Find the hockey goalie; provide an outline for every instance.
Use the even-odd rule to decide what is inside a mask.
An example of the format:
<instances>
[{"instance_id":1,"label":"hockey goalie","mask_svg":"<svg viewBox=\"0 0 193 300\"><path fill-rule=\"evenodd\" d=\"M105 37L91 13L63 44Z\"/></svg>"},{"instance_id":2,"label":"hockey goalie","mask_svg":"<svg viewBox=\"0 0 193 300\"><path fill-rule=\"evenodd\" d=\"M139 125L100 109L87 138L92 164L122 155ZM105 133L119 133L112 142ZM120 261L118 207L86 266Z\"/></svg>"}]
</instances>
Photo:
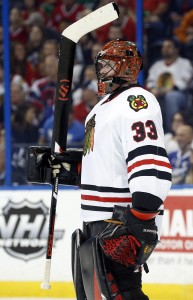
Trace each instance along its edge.
<instances>
[{"instance_id":1,"label":"hockey goalie","mask_svg":"<svg viewBox=\"0 0 193 300\"><path fill-rule=\"evenodd\" d=\"M171 168L164 145L163 137L162 118L159 105L155 96L140 86L137 81L138 74L143 66L141 54L134 43L121 40L115 40L107 43L97 55L94 63L98 80L98 94L104 97L94 108L87 117L85 125L85 142L83 152L81 180L81 206L83 225L83 231L77 230L74 234L74 253L76 257L73 263L73 271L76 289L78 294L82 288L83 293L79 299L108 299L146 300L150 299L142 292L142 269L148 270L147 261L159 241L162 219L164 211L163 203L171 186Z\"/></svg>"},{"instance_id":2,"label":"hockey goalie","mask_svg":"<svg viewBox=\"0 0 193 300\"><path fill-rule=\"evenodd\" d=\"M95 58L94 64L98 80L98 94L101 99L86 118L84 146L82 151L67 152L55 156L54 160L49 159L50 155L49 148L34 156L40 158L34 163L36 174L30 176L38 178L38 181L51 183L55 175L59 173L59 182L63 184L79 185L81 189L81 216L84 225L72 234L72 271L77 300L125 300L149 300L148 296L142 292L142 270L148 271L147 263L159 240L164 209L163 205L171 186L171 168L164 145L164 136L162 124L162 116L158 102L154 95L139 85L137 80L139 72L143 67L142 55L133 42L122 40L113 40L104 45Z\"/></svg>"}]
</instances>

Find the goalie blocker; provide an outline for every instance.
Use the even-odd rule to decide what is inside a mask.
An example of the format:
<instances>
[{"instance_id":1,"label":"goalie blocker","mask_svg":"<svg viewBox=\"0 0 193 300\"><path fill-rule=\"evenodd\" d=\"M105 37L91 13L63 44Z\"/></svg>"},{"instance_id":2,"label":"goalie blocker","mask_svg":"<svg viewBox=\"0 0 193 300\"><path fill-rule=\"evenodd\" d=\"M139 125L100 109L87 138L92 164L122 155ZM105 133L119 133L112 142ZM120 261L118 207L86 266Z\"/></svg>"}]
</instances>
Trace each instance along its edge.
<instances>
[{"instance_id":1,"label":"goalie blocker","mask_svg":"<svg viewBox=\"0 0 193 300\"><path fill-rule=\"evenodd\" d=\"M59 184L67 185L80 186L81 167L82 155L83 152L82 149L68 149L62 153L51 154L51 148L43 146L31 146L28 150L27 178L28 183L49 184L53 184L54 175L54 171L57 167L60 173L59 180Z\"/></svg>"}]
</instances>

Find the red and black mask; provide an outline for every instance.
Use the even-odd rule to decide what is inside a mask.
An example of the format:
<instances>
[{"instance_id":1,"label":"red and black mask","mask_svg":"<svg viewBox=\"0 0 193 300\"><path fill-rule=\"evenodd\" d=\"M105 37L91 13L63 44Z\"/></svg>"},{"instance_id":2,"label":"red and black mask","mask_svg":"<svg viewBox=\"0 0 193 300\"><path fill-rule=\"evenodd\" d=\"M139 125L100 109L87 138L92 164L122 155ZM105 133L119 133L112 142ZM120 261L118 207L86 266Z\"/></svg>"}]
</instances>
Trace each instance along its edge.
<instances>
[{"instance_id":1,"label":"red and black mask","mask_svg":"<svg viewBox=\"0 0 193 300\"><path fill-rule=\"evenodd\" d=\"M140 53L135 44L131 42L122 40L114 40L107 43L97 55L95 61L95 67L98 80L98 94L101 96L110 93L114 90L115 86L120 85L127 82L130 84L136 83L139 71L142 69L142 58Z\"/></svg>"}]
</instances>

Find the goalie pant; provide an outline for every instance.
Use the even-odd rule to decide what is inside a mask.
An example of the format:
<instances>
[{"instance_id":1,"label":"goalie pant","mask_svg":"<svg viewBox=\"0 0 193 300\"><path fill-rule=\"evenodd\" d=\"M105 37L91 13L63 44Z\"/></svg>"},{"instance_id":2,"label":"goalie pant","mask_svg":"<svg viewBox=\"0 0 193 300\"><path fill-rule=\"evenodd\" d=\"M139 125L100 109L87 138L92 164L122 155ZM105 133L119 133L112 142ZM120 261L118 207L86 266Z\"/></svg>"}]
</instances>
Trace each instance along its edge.
<instances>
[{"instance_id":1,"label":"goalie pant","mask_svg":"<svg viewBox=\"0 0 193 300\"><path fill-rule=\"evenodd\" d=\"M77 300L127 300L147 300L149 299L141 290L142 285L141 280L141 270L134 272L132 268L129 268L108 259L102 251L97 237L99 233L103 231L107 225L103 220L98 222L84 223L83 232L79 229L74 232L72 236L72 271Z\"/></svg>"}]
</instances>

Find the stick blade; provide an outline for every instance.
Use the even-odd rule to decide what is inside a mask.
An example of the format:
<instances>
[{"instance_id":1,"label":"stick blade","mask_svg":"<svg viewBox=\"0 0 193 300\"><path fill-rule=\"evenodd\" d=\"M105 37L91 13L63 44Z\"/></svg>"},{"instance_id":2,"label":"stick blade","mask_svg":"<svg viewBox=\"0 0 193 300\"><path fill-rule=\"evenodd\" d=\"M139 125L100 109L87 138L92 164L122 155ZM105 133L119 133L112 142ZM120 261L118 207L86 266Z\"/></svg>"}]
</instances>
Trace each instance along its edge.
<instances>
[{"instance_id":1,"label":"stick blade","mask_svg":"<svg viewBox=\"0 0 193 300\"><path fill-rule=\"evenodd\" d=\"M92 12L74 23L65 29L62 33L62 35L73 41L77 43L80 38L84 35L92 31L109 23L117 19L119 15L119 10L117 4L113 2L110 3L105 5Z\"/></svg>"}]
</instances>

